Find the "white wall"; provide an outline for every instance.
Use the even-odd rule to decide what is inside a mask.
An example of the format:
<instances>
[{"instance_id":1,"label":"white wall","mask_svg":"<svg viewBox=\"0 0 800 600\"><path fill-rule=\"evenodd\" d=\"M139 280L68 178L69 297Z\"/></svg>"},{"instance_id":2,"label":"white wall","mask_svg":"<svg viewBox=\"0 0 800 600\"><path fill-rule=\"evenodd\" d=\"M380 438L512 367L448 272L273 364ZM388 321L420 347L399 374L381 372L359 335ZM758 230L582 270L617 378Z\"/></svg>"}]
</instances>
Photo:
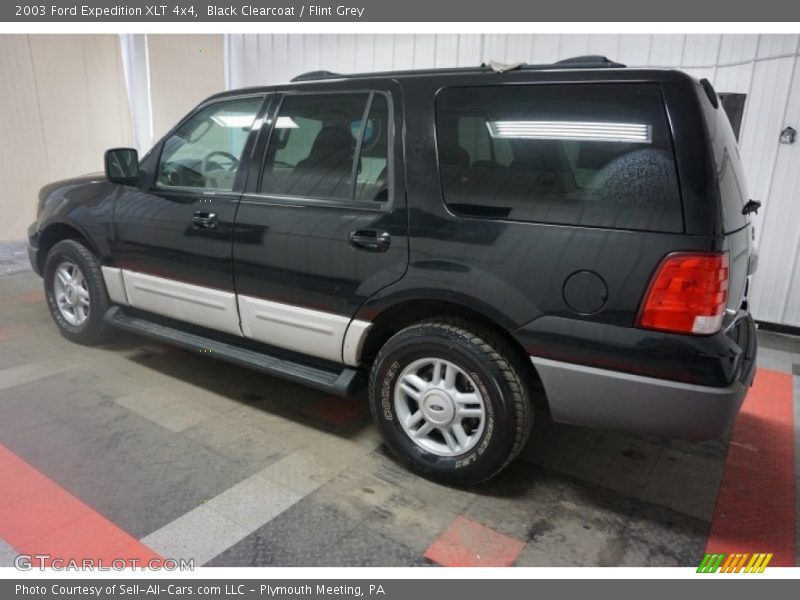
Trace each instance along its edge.
<instances>
[{"instance_id":1,"label":"white wall","mask_svg":"<svg viewBox=\"0 0 800 600\"><path fill-rule=\"evenodd\" d=\"M542 63L583 54L602 54L631 66L675 67L712 81L718 92L747 93L747 101L739 140L751 196L765 203L756 220L760 262L751 297L756 319L800 327L800 144L779 145L779 132L788 124L800 131L800 61L798 57L799 35L612 35L543 34L531 35L407 35L319 35L226 35L226 81L231 88L284 82L301 72L324 69L342 73L365 71L475 65L490 59L508 62Z\"/></svg>"},{"instance_id":2,"label":"white wall","mask_svg":"<svg viewBox=\"0 0 800 600\"><path fill-rule=\"evenodd\" d=\"M128 98L134 123L135 145L141 154L145 152L195 106L210 95L220 92L225 88L224 39L223 35L149 34L121 34L120 39Z\"/></svg>"},{"instance_id":3,"label":"white wall","mask_svg":"<svg viewBox=\"0 0 800 600\"><path fill-rule=\"evenodd\" d=\"M0 35L0 114L6 116L0 141L0 163L3 167L4 178L0 191L0 240L20 240L25 238L28 225L34 220L38 191L46 183L69 177L102 170L104 150L117 146L135 146L144 152L178 120L205 97L225 89L223 35L132 35Z\"/></svg>"},{"instance_id":4,"label":"white wall","mask_svg":"<svg viewBox=\"0 0 800 600\"><path fill-rule=\"evenodd\" d=\"M155 139L159 139L193 108L207 97L224 90L225 85L223 55L223 36L211 34L207 35L147 35L153 129Z\"/></svg>"},{"instance_id":5,"label":"white wall","mask_svg":"<svg viewBox=\"0 0 800 600\"><path fill-rule=\"evenodd\" d=\"M79 36L61 35L0 35L0 114L4 116L0 144L0 164L4 170L0 189L0 240L24 239L28 225L34 220L39 188L49 181L102 170L104 151L109 147L130 145L132 136L131 125L124 84L118 37L114 35Z\"/></svg>"}]
</instances>

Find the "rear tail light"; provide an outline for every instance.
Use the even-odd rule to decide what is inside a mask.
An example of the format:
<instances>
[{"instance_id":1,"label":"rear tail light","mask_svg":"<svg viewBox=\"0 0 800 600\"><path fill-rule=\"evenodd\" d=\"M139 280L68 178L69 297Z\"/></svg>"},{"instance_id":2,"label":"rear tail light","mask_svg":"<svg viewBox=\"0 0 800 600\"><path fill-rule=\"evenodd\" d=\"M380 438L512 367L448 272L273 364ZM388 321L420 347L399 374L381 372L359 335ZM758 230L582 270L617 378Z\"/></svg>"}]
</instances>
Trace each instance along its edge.
<instances>
[{"instance_id":1,"label":"rear tail light","mask_svg":"<svg viewBox=\"0 0 800 600\"><path fill-rule=\"evenodd\" d=\"M727 253L680 253L669 254L661 263L652 279L640 311L637 325L643 328L689 334L706 335L716 333L721 327L728 296L729 265Z\"/></svg>"}]
</instances>

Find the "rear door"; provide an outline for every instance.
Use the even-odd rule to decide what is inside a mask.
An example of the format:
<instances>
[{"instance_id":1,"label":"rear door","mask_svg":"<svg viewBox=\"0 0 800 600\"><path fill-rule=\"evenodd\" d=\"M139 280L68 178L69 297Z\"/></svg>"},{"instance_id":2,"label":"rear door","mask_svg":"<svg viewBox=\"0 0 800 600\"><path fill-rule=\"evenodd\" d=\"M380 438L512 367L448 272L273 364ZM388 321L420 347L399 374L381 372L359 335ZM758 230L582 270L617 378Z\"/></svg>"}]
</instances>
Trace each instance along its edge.
<instances>
[{"instance_id":1,"label":"rear door","mask_svg":"<svg viewBox=\"0 0 800 600\"><path fill-rule=\"evenodd\" d=\"M353 81L348 89L289 92L276 96L258 142L258 154L264 159L252 169L236 218L233 252L235 279L243 334L259 342L340 363L356 365L359 345L370 323L351 320L359 306L372 294L403 276L408 262L407 221L400 135L401 112L399 87L392 83L365 87Z\"/></svg>"}]
</instances>

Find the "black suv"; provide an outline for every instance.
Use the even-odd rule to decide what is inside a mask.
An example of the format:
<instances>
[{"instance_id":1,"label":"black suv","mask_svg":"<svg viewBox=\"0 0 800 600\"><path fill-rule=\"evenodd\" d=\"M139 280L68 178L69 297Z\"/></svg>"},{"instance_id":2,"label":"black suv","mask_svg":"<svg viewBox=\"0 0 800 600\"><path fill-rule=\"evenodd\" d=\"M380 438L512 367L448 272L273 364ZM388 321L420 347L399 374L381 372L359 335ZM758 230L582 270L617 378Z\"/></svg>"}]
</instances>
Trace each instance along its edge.
<instances>
[{"instance_id":1,"label":"black suv","mask_svg":"<svg viewBox=\"0 0 800 600\"><path fill-rule=\"evenodd\" d=\"M79 343L98 342L115 326L337 394L352 394L367 386L373 417L389 448L416 471L444 482L478 483L498 473L521 451L531 432L534 402L556 421L682 438L710 438L724 430L738 410L755 372L756 334L746 301L749 277L755 266L749 215L759 204L747 198L735 137L712 85L673 70L629 69L600 57L586 57L549 65L344 75L315 71L287 84L219 93L199 105L139 161L135 149L116 149L106 152L106 173L51 184L40 192L38 219L29 230L31 263L43 278L50 312L64 336Z\"/></svg>"}]
</instances>

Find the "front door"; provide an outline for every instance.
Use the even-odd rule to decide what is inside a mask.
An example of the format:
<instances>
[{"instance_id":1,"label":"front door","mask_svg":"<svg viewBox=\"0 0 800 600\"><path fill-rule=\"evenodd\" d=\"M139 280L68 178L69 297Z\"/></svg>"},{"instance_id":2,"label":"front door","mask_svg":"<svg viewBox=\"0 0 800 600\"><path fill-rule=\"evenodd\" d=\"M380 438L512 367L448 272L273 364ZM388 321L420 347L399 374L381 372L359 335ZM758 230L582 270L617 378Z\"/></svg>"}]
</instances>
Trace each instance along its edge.
<instances>
[{"instance_id":1,"label":"front door","mask_svg":"<svg viewBox=\"0 0 800 600\"><path fill-rule=\"evenodd\" d=\"M400 118L400 92L390 84L366 89L351 81L349 90L290 93L275 98L258 143L263 162L257 169L254 163L237 215L234 239L235 277L243 335L271 345L351 366L358 363L358 350L369 323L351 320L360 305L373 294L403 276L408 262L407 218L401 159Z\"/></svg>"},{"instance_id":2,"label":"front door","mask_svg":"<svg viewBox=\"0 0 800 600\"><path fill-rule=\"evenodd\" d=\"M234 217L245 177L248 150L255 136L253 125L264 100L263 95L219 100L199 108L164 140L157 163L145 189L125 191L115 205L115 245L113 251L116 265L120 269L128 304L136 308L241 336L234 288L231 251Z\"/></svg>"}]
</instances>

